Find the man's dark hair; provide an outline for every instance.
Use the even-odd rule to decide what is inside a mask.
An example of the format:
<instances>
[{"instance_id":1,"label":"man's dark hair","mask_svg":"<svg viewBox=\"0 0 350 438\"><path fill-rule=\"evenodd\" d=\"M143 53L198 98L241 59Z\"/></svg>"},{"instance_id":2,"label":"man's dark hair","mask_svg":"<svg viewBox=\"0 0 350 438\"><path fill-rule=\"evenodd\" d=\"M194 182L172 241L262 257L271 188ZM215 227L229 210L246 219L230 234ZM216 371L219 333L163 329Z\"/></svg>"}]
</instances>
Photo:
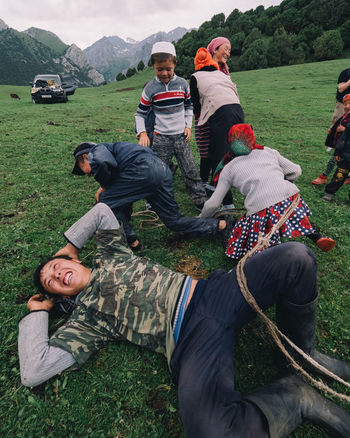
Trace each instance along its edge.
<instances>
[{"instance_id":1,"label":"man's dark hair","mask_svg":"<svg viewBox=\"0 0 350 438\"><path fill-rule=\"evenodd\" d=\"M41 262L36 269L33 275L33 281L39 292L46 296L48 298L54 298L54 304L53 308L49 312L51 318L60 318L69 314L74 310L76 306L76 302L74 298L67 297L63 297L59 295L50 293L45 290L41 282L40 277L41 271L46 264L55 259L59 259L72 260L72 258L68 256L64 255L57 256L51 257Z\"/></svg>"},{"instance_id":2,"label":"man's dark hair","mask_svg":"<svg viewBox=\"0 0 350 438\"><path fill-rule=\"evenodd\" d=\"M156 62L163 62L169 59L173 61L176 66L177 61L176 56L172 55L172 54L160 52L161 53L156 53L151 55L151 61L152 67L155 63Z\"/></svg>"}]
</instances>

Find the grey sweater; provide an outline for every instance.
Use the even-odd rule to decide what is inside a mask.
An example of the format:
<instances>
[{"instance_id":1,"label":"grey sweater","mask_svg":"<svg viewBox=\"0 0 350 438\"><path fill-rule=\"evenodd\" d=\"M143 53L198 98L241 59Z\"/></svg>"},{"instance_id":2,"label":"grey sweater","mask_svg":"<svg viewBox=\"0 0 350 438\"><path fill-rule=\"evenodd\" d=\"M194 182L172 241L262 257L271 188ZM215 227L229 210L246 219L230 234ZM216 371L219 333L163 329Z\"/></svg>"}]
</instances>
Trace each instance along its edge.
<instances>
[{"instance_id":1,"label":"grey sweater","mask_svg":"<svg viewBox=\"0 0 350 438\"><path fill-rule=\"evenodd\" d=\"M236 157L224 167L221 173L217 187L210 199L205 203L200 218L212 217L218 209L227 191L233 187L239 190L240 193L245 196L245 207L248 215L254 214L261 210L285 199L299 192L298 187L291 182L298 178L301 174L301 167L285 158L276 150L266 147L263 150L259 149L255 149L248 155Z\"/></svg>"}]
</instances>

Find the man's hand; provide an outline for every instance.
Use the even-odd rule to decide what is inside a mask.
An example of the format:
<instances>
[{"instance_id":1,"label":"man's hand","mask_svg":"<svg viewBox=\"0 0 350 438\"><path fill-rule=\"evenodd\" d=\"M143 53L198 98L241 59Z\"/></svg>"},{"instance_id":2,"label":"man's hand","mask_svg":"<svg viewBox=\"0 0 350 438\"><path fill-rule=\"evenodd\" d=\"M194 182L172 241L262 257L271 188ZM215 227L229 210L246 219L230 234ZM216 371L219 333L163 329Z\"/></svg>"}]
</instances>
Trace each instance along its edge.
<instances>
[{"instance_id":1,"label":"man's hand","mask_svg":"<svg viewBox=\"0 0 350 438\"><path fill-rule=\"evenodd\" d=\"M191 134L191 128L186 127L184 131L185 139L186 143L187 142L190 140Z\"/></svg>"},{"instance_id":2,"label":"man's hand","mask_svg":"<svg viewBox=\"0 0 350 438\"><path fill-rule=\"evenodd\" d=\"M150 140L146 132L147 131L144 131L140 133L139 140L139 145L146 147L149 147L150 145Z\"/></svg>"},{"instance_id":3,"label":"man's hand","mask_svg":"<svg viewBox=\"0 0 350 438\"><path fill-rule=\"evenodd\" d=\"M334 156L334 160L337 162L341 161L340 160L340 156Z\"/></svg>"},{"instance_id":4,"label":"man's hand","mask_svg":"<svg viewBox=\"0 0 350 438\"><path fill-rule=\"evenodd\" d=\"M42 310L50 311L52 308L54 304L54 300L53 298L47 299L41 294L36 294L30 298L27 304L27 309L28 307L29 311Z\"/></svg>"},{"instance_id":5,"label":"man's hand","mask_svg":"<svg viewBox=\"0 0 350 438\"><path fill-rule=\"evenodd\" d=\"M78 259L79 251L75 246L69 243L67 243L67 245L59 250L60 251L56 252L55 256L60 256L65 255L70 257L73 259Z\"/></svg>"},{"instance_id":6,"label":"man's hand","mask_svg":"<svg viewBox=\"0 0 350 438\"><path fill-rule=\"evenodd\" d=\"M99 198L102 192L106 191L105 190L104 188L100 187L96 192L94 197L95 197L96 202L99 202Z\"/></svg>"}]
</instances>

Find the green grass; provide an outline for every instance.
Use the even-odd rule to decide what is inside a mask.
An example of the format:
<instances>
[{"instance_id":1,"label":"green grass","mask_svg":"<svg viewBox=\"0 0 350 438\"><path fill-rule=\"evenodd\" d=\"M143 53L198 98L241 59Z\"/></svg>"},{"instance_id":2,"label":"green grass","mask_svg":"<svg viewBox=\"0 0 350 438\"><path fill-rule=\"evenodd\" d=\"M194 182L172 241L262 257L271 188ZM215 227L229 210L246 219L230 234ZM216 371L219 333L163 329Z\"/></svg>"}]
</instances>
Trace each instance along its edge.
<instances>
[{"instance_id":1,"label":"green grass","mask_svg":"<svg viewBox=\"0 0 350 438\"><path fill-rule=\"evenodd\" d=\"M79 371L63 373L33 391L21 386L17 353L17 326L19 318L26 314L26 298L35 292L31 282L32 272L40 258L51 254L63 245L62 232L91 207L97 183L92 179L71 176L72 152L77 144L83 141L105 142L124 141L135 142L134 116L143 84L153 76L152 68L127 80L97 88L78 89L67 104L32 105L28 87L0 86L0 235L1 239L0 316L1 337L0 356L0 430L3 437L59 437L180 438L184 436L177 408L176 393L164 358L129 344L109 345L96 355ZM336 248L329 254L322 253L307 239L302 240L315 251L319 267L319 287L318 344L323 351L349 360L350 335L349 316L349 254L350 250L348 188L344 187L336 194L335 202L328 204L320 199L323 189L312 186L311 180L321 172L329 157L325 151L324 142L335 103L336 81L340 71L348 66L349 59L237 73L231 75L237 84L247 122L253 124L258 143L278 149L283 155L301 165L304 172L297 182L303 196L313 212L313 219L324 233L338 240ZM231 269L232 263L225 256L217 238L181 239L163 227L155 230L138 230L146 255L173 269L190 267L197 275L204 275L217 268ZM241 391L247 391L276 377L280 371L276 360L276 349L260 322L254 322L247 327L238 339L236 353L237 361L236 384ZM177 172L174 183L175 194L182 212L191 215L197 214L185 191L181 176ZM294 437L323 437L328 436L315 426L306 423L294 433ZM243 206L242 198L234 194L236 205ZM9 93L17 93L22 100L12 100ZM145 208L142 201L135 204L136 211ZM81 256L87 255L94 245L89 244ZM199 159L193 138L191 144L197 160ZM140 221L136 217L133 221L136 229Z\"/></svg>"}]
</instances>

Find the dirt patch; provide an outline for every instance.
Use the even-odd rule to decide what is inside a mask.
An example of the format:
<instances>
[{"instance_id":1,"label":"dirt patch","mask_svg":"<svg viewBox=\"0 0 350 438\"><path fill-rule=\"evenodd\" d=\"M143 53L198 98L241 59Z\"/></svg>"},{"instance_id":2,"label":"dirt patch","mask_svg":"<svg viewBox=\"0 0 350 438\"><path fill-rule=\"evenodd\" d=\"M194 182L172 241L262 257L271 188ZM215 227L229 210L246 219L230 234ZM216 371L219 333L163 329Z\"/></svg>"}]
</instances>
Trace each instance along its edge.
<instances>
[{"instance_id":1,"label":"dirt patch","mask_svg":"<svg viewBox=\"0 0 350 438\"><path fill-rule=\"evenodd\" d=\"M136 87L130 87L126 88L115 90L116 92L120 92L131 91L136 89Z\"/></svg>"},{"instance_id":2,"label":"dirt patch","mask_svg":"<svg viewBox=\"0 0 350 438\"><path fill-rule=\"evenodd\" d=\"M190 276L195 279L200 279L205 278L207 277L209 273L206 269L202 268L202 262L200 259L190 255L186 255L188 256L183 256L181 260L175 267L176 272L181 272L185 274Z\"/></svg>"},{"instance_id":3,"label":"dirt patch","mask_svg":"<svg viewBox=\"0 0 350 438\"><path fill-rule=\"evenodd\" d=\"M175 266L175 271L183 273L190 276L195 279L207 278L209 271L203 268L201 259L190 254L188 249L189 243L183 240L184 237L178 234L167 239L165 243L167 247L171 248L172 252L175 248L176 252L176 258L178 261Z\"/></svg>"},{"instance_id":4,"label":"dirt patch","mask_svg":"<svg viewBox=\"0 0 350 438\"><path fill-rule=\"evenodd\" d=\"M147 401L147 405L158 415L162 415L166 414L169 407L169 403L163 396L164 392L168 392L171 390L170 386L166 385L159 385L158 387L154 388L149 391Z\"/></svg>"}]
</instances>

